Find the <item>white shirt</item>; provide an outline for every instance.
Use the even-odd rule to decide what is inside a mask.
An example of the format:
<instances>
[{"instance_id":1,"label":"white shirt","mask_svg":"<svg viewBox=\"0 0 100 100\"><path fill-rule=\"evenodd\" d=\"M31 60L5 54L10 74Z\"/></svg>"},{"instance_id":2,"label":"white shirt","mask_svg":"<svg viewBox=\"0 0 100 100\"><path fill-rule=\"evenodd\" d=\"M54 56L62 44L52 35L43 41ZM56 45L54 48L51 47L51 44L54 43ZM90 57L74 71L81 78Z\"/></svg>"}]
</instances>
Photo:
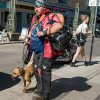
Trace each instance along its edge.
<instances>
[{"instance_id":1,"label":"white shirt","mask_svg":"<svg viewBox=\"0 0 100 100\"><path fill-rule=\"evenodd\" d=\"M79 25L76 31L76 33L80 33L80 32L84 33L84 29L88 29L88 25L87 24L83 22L83 23Z\"/></svg>"}]
</instances>

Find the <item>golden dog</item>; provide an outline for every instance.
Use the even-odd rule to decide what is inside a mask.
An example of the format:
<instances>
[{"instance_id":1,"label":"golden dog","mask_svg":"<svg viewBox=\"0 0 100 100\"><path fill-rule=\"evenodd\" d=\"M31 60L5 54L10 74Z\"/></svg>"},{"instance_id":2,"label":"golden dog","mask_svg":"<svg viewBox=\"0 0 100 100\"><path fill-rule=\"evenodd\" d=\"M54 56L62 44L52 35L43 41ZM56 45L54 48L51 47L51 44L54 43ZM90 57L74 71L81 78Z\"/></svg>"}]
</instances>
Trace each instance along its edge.
<instances>
[{"instance_id":1,"label":"golden dog","mask_svg":"<svg viewBox=\"0 0 100 100\"><path fill-rule=\"evenodd\" d=\"M30 84L31 83L31 79L34 75L34 71L32 66L27 66L29 67L20 68L22 67L16 67L14 70L13 68L12 75L13 80L14 79L20 76L22 76L24 84L24 88L23 91L26 92L27 92L27 88ZM36 89L36 88L37 87L33 88Z\"/></svg>"}]
</instances>

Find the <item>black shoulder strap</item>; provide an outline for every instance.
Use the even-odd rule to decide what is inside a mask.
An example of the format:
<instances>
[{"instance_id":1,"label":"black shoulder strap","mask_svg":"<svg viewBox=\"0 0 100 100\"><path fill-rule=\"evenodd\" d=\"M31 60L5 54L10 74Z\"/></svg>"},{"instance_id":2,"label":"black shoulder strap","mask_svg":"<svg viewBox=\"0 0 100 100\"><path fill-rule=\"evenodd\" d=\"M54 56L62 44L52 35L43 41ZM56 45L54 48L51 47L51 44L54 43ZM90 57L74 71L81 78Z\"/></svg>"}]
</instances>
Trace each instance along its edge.
<instances>
[{"instance_id":1,"label":"black shoulder strap","mask_svg":"<svg viewBox=\"0 0 100 100\"><path fill-rule=\"evenodd\" d=\"M52 19L49 18L49 15L52 13L47 13L46 15L49 21L49 22L47 23L52 25L54 23L53 19L56 14L53 14Z\"/></svg>"}]
</instances>

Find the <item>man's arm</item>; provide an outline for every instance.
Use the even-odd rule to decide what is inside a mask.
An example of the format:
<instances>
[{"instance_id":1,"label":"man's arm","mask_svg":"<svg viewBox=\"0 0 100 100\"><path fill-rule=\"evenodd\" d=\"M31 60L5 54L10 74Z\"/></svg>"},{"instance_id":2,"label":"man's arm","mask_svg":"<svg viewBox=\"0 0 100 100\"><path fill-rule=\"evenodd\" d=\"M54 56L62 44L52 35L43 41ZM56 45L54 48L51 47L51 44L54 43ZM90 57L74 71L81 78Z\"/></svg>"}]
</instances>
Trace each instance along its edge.
<instances>
[{"instance_id":1,"label":"man's arm","mask_svg":"<svg viewBox=\"0 0 100 100\"><path fill-rule=\"evenodd\" d=\"M60 19L60 14L58 18L58 15L55 14L53 18L51 17L53 21L55 21L51 27L50 28L49 34L50 33L51 34L59 31L63 26L63 25ZM51 16L52 16L52 15L51 14Z\"/></svg>"},{"instance_id":2,"label":"man's arm","mask_svg":"<svg viewBox=\"0 0 100 100\"><path fill-rule=\"evenodd\" d=\"M48 35L49 34L51 34L59 31L63 26L61 23L56 22L50 27Z\"/></svg>"},{"instance_id":3,"label":"man's arm","mask_svg":"<svg viewBox=\"0 0 100 100\"><path fill-rule=\"evenodd\" d=\"M40 31L38 32L38 36L42 36L52 34L59 31L61 28L62 30L63 25L56 14L55 14L53 18L51 17L54 15L49 15L50 21L52 19L54 22L52 25L50 24L47 25L46 30L48 31Z\"/></svg>"}]
</instances>

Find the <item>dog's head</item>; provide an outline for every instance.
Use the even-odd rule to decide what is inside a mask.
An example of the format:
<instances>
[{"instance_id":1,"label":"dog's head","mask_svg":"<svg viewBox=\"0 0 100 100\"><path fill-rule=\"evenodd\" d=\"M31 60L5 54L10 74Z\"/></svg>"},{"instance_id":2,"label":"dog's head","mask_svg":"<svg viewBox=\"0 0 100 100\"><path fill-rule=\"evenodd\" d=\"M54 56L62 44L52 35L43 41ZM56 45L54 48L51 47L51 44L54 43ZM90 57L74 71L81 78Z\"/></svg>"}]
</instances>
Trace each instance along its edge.
<instances>
[{"instance_id":1,"label":"dog's head","mask_svg":"<svg viewBox=\"0 0 100 100\"><path fill-rule=\"evenodd\" d=\"M14 79L22 75L23 75L24 71L24 69L19 67L17 67L13 69L12 74L12 78Z\"/></svg>"}]
</instances>

